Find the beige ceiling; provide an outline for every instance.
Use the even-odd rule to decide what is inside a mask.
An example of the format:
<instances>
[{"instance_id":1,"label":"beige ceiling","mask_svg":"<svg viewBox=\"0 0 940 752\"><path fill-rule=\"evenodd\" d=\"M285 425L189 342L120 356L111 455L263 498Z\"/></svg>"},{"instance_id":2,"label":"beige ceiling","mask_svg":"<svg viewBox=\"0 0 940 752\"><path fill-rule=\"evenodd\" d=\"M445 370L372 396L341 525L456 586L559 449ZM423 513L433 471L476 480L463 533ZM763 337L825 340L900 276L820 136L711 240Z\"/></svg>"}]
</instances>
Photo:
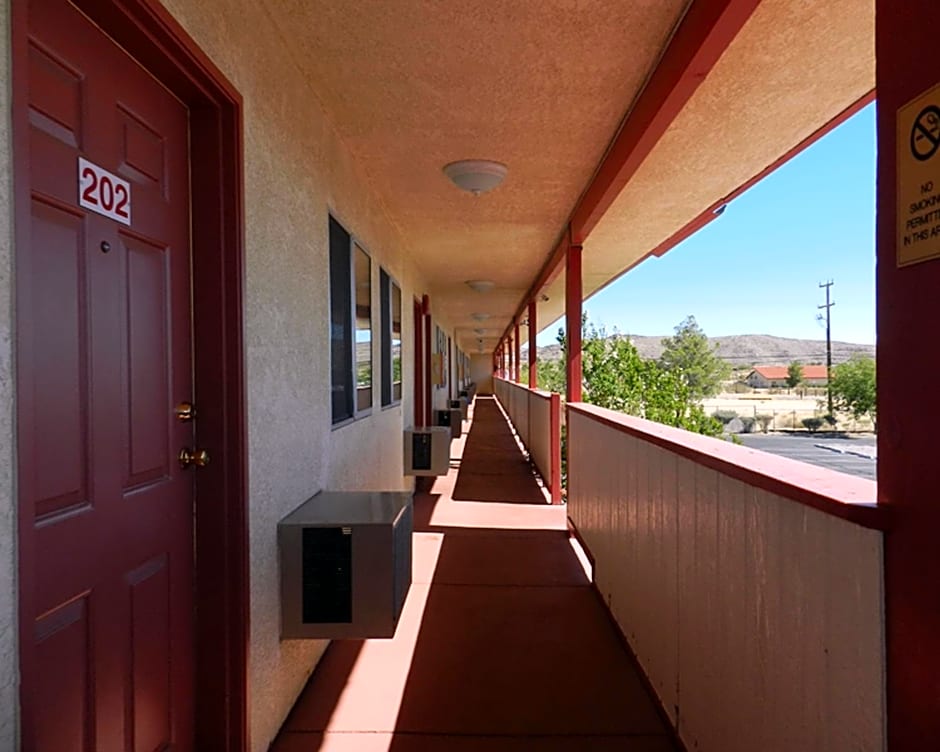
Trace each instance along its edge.
<instances>
[{"instance_id":1,"label":"beige ceiling","mask_svg":"<svg viewBox=\"0 0 940 752\"><path fill-rule=\"evenodd\" d=\"M564 227L568 216L687 5L687 0L484 0L480 2L425 0L368 0L351 4L329 0L265 0L267 9L344 140L361 165L430 283L433 309L443 310L459 329L464 348L476 352L476 327L486 327L485 346L491 350ZM440 171L445 163L468 158L494 159L510 166L507 180L498 190L477 198L457 190ZM481 295L462 284L473 277L496 281L497 290ZM493 316L482 325L469 314L480 311Z\"/></svg>"},{"instance_id":2,"label":"beige ceiling","mask_svg":"<svg viewBox=\"0 0 940 752\"><path fill-rule=\"evenodd\" d=\"M710 206L724 198L873 89L875 80L874 0L764 0L583 245L583 269L585 298L617 277ZM540 309L540 321L546 325L563 314L563 279L558 279L546 291L551 300ZM716 222L729 221L734 205Z\"/></svg>"},{"instance_id":3,"label":"beige ceiling","mask_svg":"<svg viewBox=\"0 0 940 752\"><path fill-rule=\"evenodd\" d=\"M462 347L476 353L480 327L485 351L492 350L560 236L570 214L688 4L687 0L485 0L477 3L431 0L367 0L353 4L324 0L264 0L293 55L365 173L428 280L433 307L456 325ZM874 87L874 0L764 0L584 243L584 291L587 296L610 282L712 204L724 198ZM494 159L510 166L506 182L496 190L477 198L456 190L440 171L445 163L464 158ZM539 329L563 314L563 274L544 291L550 300L539 304ZM480 294L464 286L465 279L493 279L496 290ZM483 323L471 318L474 312L491 314Z\"/></svg>"}]
</instances>

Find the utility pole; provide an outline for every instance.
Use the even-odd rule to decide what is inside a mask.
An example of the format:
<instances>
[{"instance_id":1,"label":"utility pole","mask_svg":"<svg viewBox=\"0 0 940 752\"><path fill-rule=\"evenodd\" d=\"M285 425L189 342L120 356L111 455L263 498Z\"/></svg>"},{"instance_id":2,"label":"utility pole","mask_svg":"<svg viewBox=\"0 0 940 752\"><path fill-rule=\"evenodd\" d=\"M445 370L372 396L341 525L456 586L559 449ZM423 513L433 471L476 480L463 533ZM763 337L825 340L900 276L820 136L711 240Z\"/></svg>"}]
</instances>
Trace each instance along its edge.
<instances>
[{"instance_id":1,"label":"utility pole","mask_svg":"<svg viewBox=\"0 0 940 752\"><path fill-rule=\"evenodd\" d=\"M826 289L826 304L818 306L818 309L825 309L826 339L827 361L827 392L828 414L833 416L833 405L831 387L832 354L831 343L831 309L836 303L830 300L830 290L833 284L832 279L824 283L820 283L818 287ZM822 321L822 314L817 314L817 319Z\"/></svg>"}]
</instances>

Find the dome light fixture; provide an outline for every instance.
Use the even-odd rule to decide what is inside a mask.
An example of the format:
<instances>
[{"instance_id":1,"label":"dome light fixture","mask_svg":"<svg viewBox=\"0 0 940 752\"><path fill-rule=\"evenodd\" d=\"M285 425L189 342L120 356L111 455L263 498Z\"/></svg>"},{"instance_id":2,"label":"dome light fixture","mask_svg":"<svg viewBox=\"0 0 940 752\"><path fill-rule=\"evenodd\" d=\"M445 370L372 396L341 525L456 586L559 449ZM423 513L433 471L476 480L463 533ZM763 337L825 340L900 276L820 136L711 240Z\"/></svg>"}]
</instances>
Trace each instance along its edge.
<instances>
[{"instance_id":1,"label":"dome light fixture","mask_svg":"<svg viewBox=\"0 0 940 752\"><path fill-rule=\"evenodd\" d=\"M495 282L489 280L480 279L476 280L469 280L465 282L466 285L477 292L484 293L491 291L495 286Z\"/></svg>"},{"instance_id":2,"label":"dome light fixture","mask_svg":"<svg viewBox=\"0 0 940 752\"><path fill-rule=\"evenodd\" d=\"M476 196L496 188L504 179L508 171L507 165L498 162L486 160L462 160L449 163L443 167L443 172L457 187Z\"/></svg>"},{"instance_id":3,"label":"dome light fixture","mask_svg":"<svg viewBox=\"0 0 940 752\"><path fill-rule=\"evenodd\" d=\"M487 313L477 312L471 314L471 318L479 322L487 320L491 315Z\"/></svg>"}]
</instances>

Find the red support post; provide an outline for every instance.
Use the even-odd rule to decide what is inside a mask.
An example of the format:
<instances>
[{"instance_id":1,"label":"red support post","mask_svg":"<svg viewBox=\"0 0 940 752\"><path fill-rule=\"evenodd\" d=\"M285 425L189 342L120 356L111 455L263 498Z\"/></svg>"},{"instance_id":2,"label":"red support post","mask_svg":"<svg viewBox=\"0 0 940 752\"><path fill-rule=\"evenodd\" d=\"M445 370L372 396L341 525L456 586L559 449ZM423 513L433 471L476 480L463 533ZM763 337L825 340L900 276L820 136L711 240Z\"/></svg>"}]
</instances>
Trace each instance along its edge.
<instances>
[{"instance_id":1,"label":"red support post","mask_svg":"<svg viewBox=\"0 0 940 752\"><path fill-rule=\"evenodd\" d=\"M561 445L561 396L557 393L552 393L550 400L550 445L551 449L550 474L550 485L551 503L555 505L560 504L562 499L561 492L561 462L562 458Z\"/></svg>"},{"instance_id":2,"label":"red support post","mask_svg":"<svg viewBox=\"0 0 940 752\"><path fill-rule=\"evenodd\" d=\"M513 357L514 353L513 338L510 336L507 343L507 351L508 363L506 377L507 381L512 381L514 372L514 362Z\"/></svg>"},{"instance_id":3,"label":"red support post","mask_svg":"<svg viewBox=\"0 0 940 752\"><path fill-rule=\"evenodd\" d=\"M911 219L920 219L932 225L932 235L936 235L936 215L906 202L914 194L928 207L938 196L934 184L921 181L915 162L935 172L940 156L933 126L940 75L936 62L936 31L940 23L940 5L934 0L876 0L877 171L877 493L892 522L884 537L884 572L886 649L887 749L891 752L940 749L940 604L936 588L940 575L940 548L937 544L940 516L937 498L935 420L936 391L931 379L910 378L912 373L936 373L940 365L936 334L940 321L937 292L940 287L940 262L909 253L936 248L936 238L906 247ZM914 149L917 138L929 149L929 157Z\"/></svg>"},{"instance_id":4,"label":"red support post","mask_svg":"<svg viewBox=\"0 0 940 752\"><path fill-rule=\"evenodd\" d=\"M582 363L581 340L582 298L582 246L573 244L568 247L566 262L566 343L567 371L566 402L571 403L580 402L582 395Z\"/></svg>"},{"instance_id":5,"label":"red support post","mask_svg":"<svg viewBox=\"0 0 940 752\"><path fill-rule=\"evenodd\" d=\"M529 367L528 384L529 388L533 389L537 387L537 360L536 356L537 312L537 305L534 299L529 301L528 308L528 363Z\"/></svg>"},{"instance_id":6,"label":"red support post","mask_svg":"<svg viewBox=\"0 0 940 752\"><path fill-rule=\"evenodd\" d=\"M517 319L514 323L514 366L513 381L519 383L521 379L521 353L520 326Z\"/></svg>"}]
</instances>

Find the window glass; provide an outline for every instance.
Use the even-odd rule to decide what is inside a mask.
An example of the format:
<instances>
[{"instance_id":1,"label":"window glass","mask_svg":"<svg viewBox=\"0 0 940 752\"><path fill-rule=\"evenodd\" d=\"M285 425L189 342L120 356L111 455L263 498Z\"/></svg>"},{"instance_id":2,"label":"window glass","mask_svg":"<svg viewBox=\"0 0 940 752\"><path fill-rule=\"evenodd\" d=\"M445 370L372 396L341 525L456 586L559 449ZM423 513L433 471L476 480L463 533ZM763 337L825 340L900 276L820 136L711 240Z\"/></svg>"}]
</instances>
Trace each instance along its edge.
<instances>
[{"instance_id":1,"label":"window glass","mask_svg":"<svg viewBox=\"0 0 940 752\"><path fill-rule=\"evenodd\" d=\"M371 258L358 244L354 244L355 315L356 324L355 343L356 405L357 411L364 411L372 407L372 322L371 299Z\"/></svg>"}]
</instances>

